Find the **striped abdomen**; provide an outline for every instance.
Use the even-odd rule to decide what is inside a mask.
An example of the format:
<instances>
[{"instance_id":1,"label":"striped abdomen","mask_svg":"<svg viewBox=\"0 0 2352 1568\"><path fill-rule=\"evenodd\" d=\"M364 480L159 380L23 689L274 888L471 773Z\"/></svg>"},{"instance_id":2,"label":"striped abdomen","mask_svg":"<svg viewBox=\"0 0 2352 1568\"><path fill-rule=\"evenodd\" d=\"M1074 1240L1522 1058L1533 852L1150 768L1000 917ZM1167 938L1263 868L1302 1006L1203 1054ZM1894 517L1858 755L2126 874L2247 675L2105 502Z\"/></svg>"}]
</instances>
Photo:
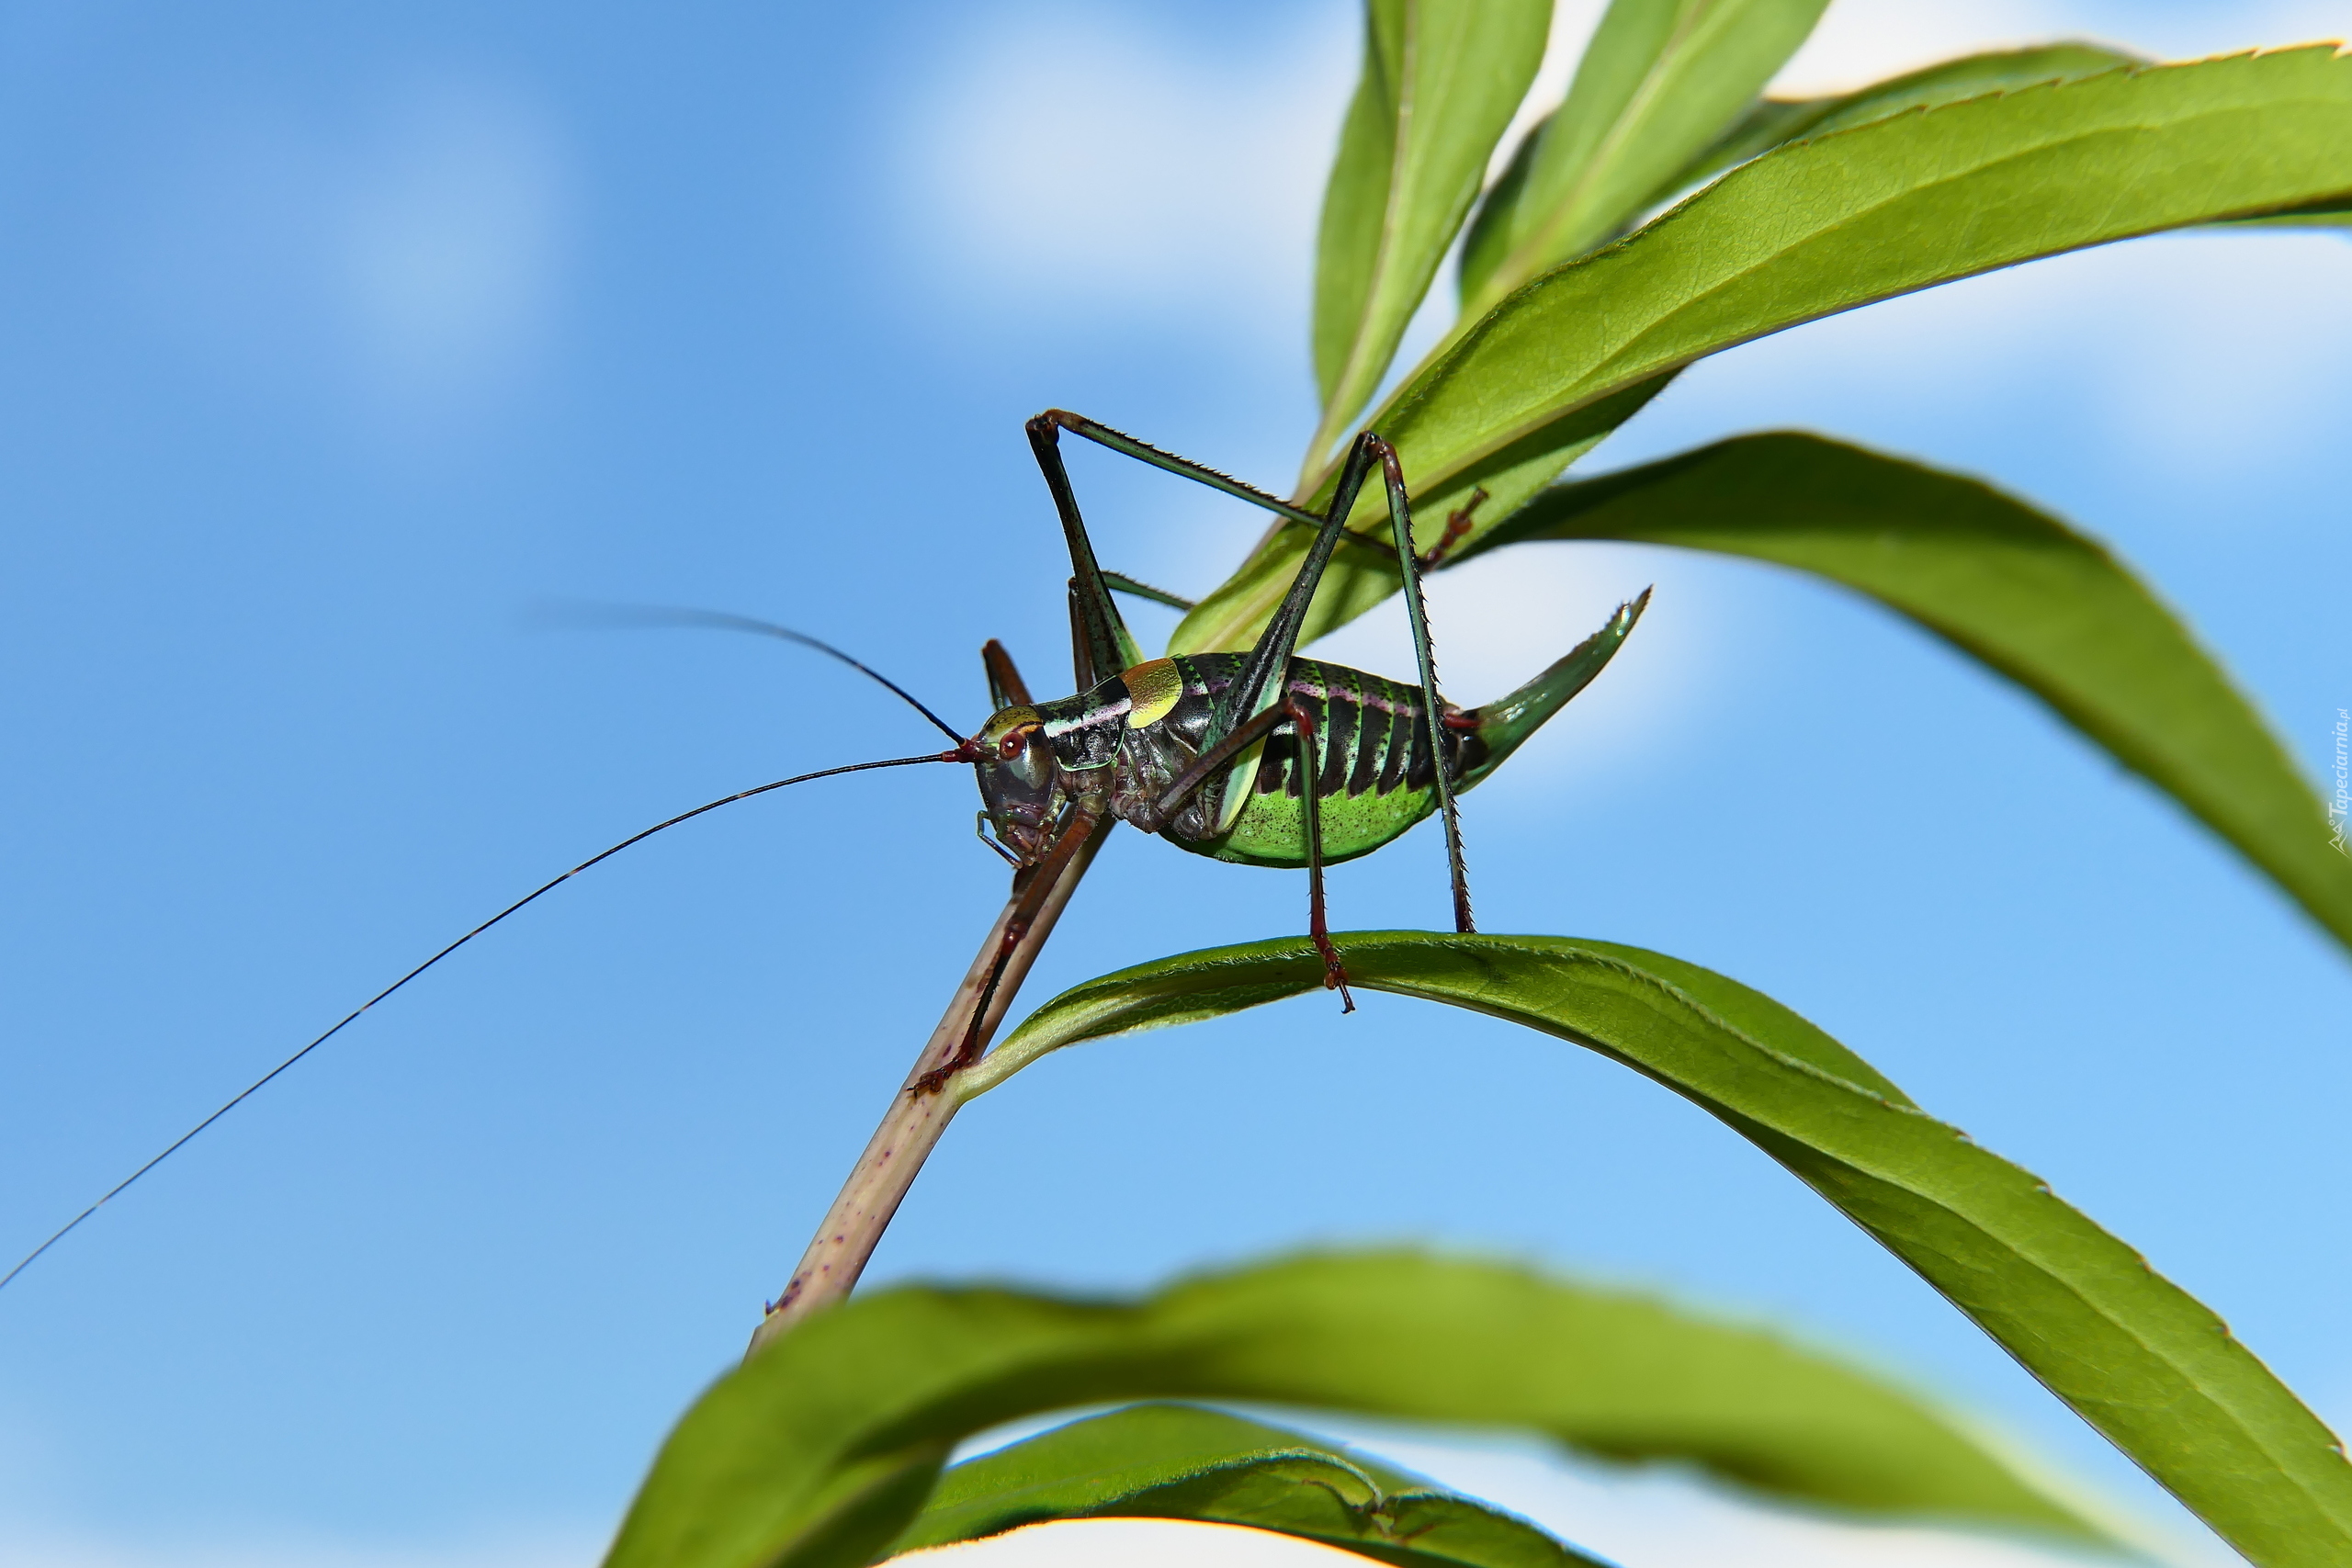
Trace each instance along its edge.
<instances>
[{"instance_id":1,"label":"striped abdomen","mask_svg":"<svg viewBox=\"0 0 2352 1568\"><path fill-rule=\"evenodd\" d=\"M1355 669L1298 658L1290 664L1289 694L1316 722L1320 766L1315 780L1325 859L1333 863L1365 853L1391 840L1433 811L1436 803L1430 731L1419 689ZM1132 702L1121 784L1143 793L1172 777L1203 745L1214 701L1238 674L1245 661L1238 654L1207 654L1154 661L1125 675ZM1164 835L1190 851L1245 863L1298 866L1306 858L1301 789L1305 781L1298 739L1286 726L1266 740L1238 816L1202 809L1170 825ZM1453 771L1464 767L1462 731L1441 726ZM1230 783L1238 786L1252 770L1245 763Z\"/></svg>"},{"instance_id":2,"label":"striped abdomen","mask_svg":"<svg viewBox=\"0 0 2352 1568\"><path fill-rule=\"evenodd\" d=\"M1016 718L1040 726L1053 748L1059 790L1101 800L1116 815L1148 824L1187 851L1245 863L1295 867L1305 862L1301 752L1288 726L1234 763L1228 780L1213 783L1163 825L1153 808L1202 753L1216 700L1238 677L1246 660L1238 654L1206 654L1149 660L1075 697L1004 711L990 723ZM1393 840L1436 808L1431 733L1419 688L1343 666L1295 658L1289 669L1289 694L1317 724L1319 763L1313 780L1326 861L1348 860ZM1600 630L1514 692L1473 710L1446 707L1437 729L1455 793L1475 787L1593 679L1613 656L1647 604L1647 592L1621 607Z\"/></svg>"}]
</instances>

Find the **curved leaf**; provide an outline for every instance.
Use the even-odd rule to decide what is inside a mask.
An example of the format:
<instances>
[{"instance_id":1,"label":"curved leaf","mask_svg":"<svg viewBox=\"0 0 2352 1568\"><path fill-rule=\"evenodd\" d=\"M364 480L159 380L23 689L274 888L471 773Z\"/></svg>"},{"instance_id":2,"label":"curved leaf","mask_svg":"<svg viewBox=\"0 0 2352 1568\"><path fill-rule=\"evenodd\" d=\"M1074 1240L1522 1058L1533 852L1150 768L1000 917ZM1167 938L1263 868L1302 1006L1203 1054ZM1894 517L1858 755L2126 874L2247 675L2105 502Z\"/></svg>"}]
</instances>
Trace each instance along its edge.
<instances>
[{"instance_id":1,"label":"curved leaf","mask_svg":"<svg viewBox=\"0 0 2352 1568\"><path fill-rule=\"evenodd\" d=\"M1488 158L1532 81L1544 48L1550 8L1547 0L1367 0L1363 67L1326 192L1319 233L1313 343L1329 440L1336 438L1373 393L1477 192Z\"/></svg>"},{"instance_id":2,"label":"curved leaf","mask_svg":"<svg viewBox=\"0 0 2352 1568\"><path fill-rule=\"evenodd\" d=\"M1507 453L1485 469L1481 482L1489 493L1472 515L1489 519L1502 515L1556 478L1566 465L1583 456L1665 388L1673 378L1668 374L1586 410L1531 444L1523 460ZM1238 571L1180 624L1168 645L1168 653L1246 649L1257 632L1250 630L1227 649L1193 641L1205 620L1207 636L1221 637L1218 604L1278 604L1296 574L1303 554L1290 546L1306 536L1302 529L1283 526L1269 536ZM1366 548L1343 548L1331 559L1313 604L1300 641L1308 642L1382 604L1398 591L1401 581L1392 548L1384 542ZM1440 521L1424 512L1416 524L1416 536L1425 547L1443 531Z\"/></svg>"},{"instance_id":3,"label":"curved leaf","mask_svg":"<svg viewBox=\"0 0 2352 1568\"><path fill-rule=\"evenodd\" d=\"M1827 1035L1764 996L1697 966L1631 947L1557 938L1365 931L1336 936L1353 985L1460 1006L1531 1027L1611 1057L1675 1090L1740 1133L1880 1240L2247 1558L2266 1568L2324 1568L2352 1557L2352 1469L2331 1434L2211 1313L2030 1175L1922 1112ZM1227 1012L1321 987L1322 964L1308 943L1294 939L1184 954L1086 983L1048 1002L970 1073L965 1094L980 1092L1058 1045Z\"/></svg>"},{"instance_id":4,"label":"curved leaf","mask_svg":"<svg viewBox=\"0 0 2352 1568\"><path fill-rule=\"evenodd\" d=\"M1460 286L1464 315L1474 319L1521 282L1603 242L1642 209L1658 185L1721 135L1810 34L1827 0L1613 0L1585 51L1565 102L1532 131L1481 208L1463 253Z\"/></svg>"},{"instance_id":5,"label":"curved leaf","mask_svg":"<svg viewBox=\"0 0 2352 1568\"><path fill-rule=\"evenodd\" d=\"M2314 228L2342 231L2352 227L2352 199L2333 199L2264 216L2226 220L2218 226L2225 229Z\"/></svg>"},{"instance_id":6,"label":"curved leaf","mask_svg":"<svg viewBox=\"0 0 2352 1568\"><path fill-rule=\"evenodd\" d=\"M1454 562L1505 544L1533 539L1610 539L1671 545L1767 560L1842 582L1896 610L2030 692L2121 762L2164 789L2268 874L2340 942L2352 947L2352 861L2333 851L2324 806L2260 716L2177 618L2109 552L2045 514L1982 483L1802 433L1742 436L1656 463L1551 488L1451 559Z\"/></svg>"},{"instance_id":7,"label":"curved leaf","mask_svg":"<svg viewBox=\"0 0 2352 1568\"><path fill-rule=\"evenodd\" d=\"M1815 318L2017 262L2163 230L2316 205L2352 192L2352 61L2324 46L2097 76L1913 112L1789 145L1743 164L1624 241L1543 276L1511 296L1400 389L1369 423L1398 446L1419 510L1432 517L1461 505L1480 484L1491 493L1477 527L1497 525L1542 483L1541 454L1583 448L1598 439L1589 412L1718 350ZM1278 601L1261 584L1285 575L1254 558L1179 626L1179 651L1246 646ZM1343 551L1324 591L1334 604L1351 595L1370 551ZM1303 529L1282 529L1258 553L1301 558ZM1339 624L1325 611L1315 629Z\"/></svg>"},{"instance_id":8,"label":"curved leaf","mask_svg":"<svg viewBox=\"0 0 2352 1568\"><path fill-rule=\"evenodd\" d=\"M608 1568L842 1568L867 1562L914 1522L956 1442L1007 1421L1094 1402L1165 1397L1246 1400L1416 1419L1522 1427L1586 1451L1624 1460L1675 1459L1784 1496L1864 1509L2052 1531L2092 1542L2113 1538L2034 1485L1978 1440L1907 1393L1768 1333L1707 1321L1638 1294L1581 1288L1510 1267L1393 1252L1302 1258L1191 1280L1136 1303L1086 1303L1006 1291L900 1288L859 1296L796 1325L709 1389L667 1438L606 1559ZM1297 989L1286 972L1267 983Z\"/></svg>"},{"instance_id":9,"label":"curved leaf","mask_svg":"<svg viewBox=\"0 0 2352 1568\"><path fill-rule=\"evenodd\" d=\"M894 1553L983 1538L1033 1523L1082 1517L1155 1517L1239 1525L1315 1540L1408 1568L1607 1568L1522 1519L1419 1481L1305 1434L1192 1405L1147 1404L1078 1421L956 1466L946 1472L928 1506L889 1550Z\"/></svg>"},{"instance_id":10,"label":"curved leaf","mask_svg":"<svg viewBox=\"0 0 2352 1568\"><path fill-rule=\"evenodd\" d=\"M1944 62L1847 93L1801 100L1763 99L1712 145L1659 186L1645 205L1655 207L1732 167L1791 141L1849 128L1913 109L1930 108L1991 94L2007 92L2150 64L2142 57L2083 42L2064 42L2011 51L1990 51Z\"/></svg>"}]
</instances>

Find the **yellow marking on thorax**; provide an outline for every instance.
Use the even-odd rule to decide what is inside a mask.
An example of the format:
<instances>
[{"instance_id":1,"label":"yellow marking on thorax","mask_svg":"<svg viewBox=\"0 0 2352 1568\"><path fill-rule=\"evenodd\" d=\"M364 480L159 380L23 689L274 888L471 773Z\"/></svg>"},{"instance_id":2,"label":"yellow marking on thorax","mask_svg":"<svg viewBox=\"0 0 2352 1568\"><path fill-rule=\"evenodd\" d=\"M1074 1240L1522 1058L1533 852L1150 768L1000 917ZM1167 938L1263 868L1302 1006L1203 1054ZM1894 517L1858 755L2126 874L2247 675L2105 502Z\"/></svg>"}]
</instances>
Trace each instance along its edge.
<instances>
[{"instance_id":1,"label":"yellow marking on thorax","mask_svg":"<svg viewBox=\"0 0 2352 1568\"><path fill-rule=\"evenodd\" d=\"M1184 681L1173 659L1163 658L1145 662L1124 672L1122 679L1127 689L1131 705L1125 721L1130 728L1145 728L1169 715L1184 695Z\"/></svg>"}]
</instances>

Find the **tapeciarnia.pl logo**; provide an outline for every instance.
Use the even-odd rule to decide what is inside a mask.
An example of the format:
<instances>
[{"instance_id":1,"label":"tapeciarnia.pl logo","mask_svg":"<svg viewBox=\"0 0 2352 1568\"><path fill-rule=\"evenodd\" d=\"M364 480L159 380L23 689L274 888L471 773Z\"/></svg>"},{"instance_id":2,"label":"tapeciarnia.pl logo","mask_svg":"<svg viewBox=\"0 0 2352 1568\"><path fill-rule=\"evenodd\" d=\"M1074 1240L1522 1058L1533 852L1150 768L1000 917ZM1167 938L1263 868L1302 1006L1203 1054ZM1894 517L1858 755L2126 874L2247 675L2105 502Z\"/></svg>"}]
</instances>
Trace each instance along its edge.
<instances>
[{"instance_id":1,"label":"tapeciarnia.pl logo","mask_svg":"<svg viewBox=\"0 0 2352 1568\"><path fill-rule=\"evenodd\" d=\"M2334 730L2334 793L2328 806L2328 818L2332 830L2332 845L2341 852L2352 853L2346 843L2347 819L2352 818L2352 760L2348 760L2347 731L2352 729L2352 714L2340 706Z\"/></svg>"}]
</instances>

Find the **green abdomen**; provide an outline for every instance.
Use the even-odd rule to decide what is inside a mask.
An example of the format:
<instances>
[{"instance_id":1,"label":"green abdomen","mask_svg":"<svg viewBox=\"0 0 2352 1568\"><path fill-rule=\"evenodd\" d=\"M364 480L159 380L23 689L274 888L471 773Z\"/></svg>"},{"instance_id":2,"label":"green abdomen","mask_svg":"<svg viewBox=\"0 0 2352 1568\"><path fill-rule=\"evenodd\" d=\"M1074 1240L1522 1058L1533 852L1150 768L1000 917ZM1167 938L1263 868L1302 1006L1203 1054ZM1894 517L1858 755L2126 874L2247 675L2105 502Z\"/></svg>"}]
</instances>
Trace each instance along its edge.
<instances>
[{"instance_id":1,"label":"green abdomen","mask_svg":"<svg viewBox=\"0 0 2352 1568\"><path fill-rule=\"evenodd\" d=\"M1268 739L1253 770L1245 757L1227 786L1248 789L1246 800L1222 833L1188 832L1174 825L1162 835L1191 852L1242 864L1298 868L1306 863L1303 788L1315 790L1325 863L1335 863L1370 852L1400 836L1436 809L1430 728L1419 690L1346 667L1300 658L1290 666L1290 693L1316 722L1319 766L1310 780L1301 767L1298 739L1286 728ZM1199 655L1170 660L1183 680L1184 698L1144 728L1165 726L1194 746L1204 732L1209 702L1238 674L1243 660L1240 655ZM1459 766L1457 737L1446 731L1450 760Z\"/></svg>"},{"instance_id":2,"label":"green abdomen","mask_svg":"<svg viewBox=\"0 0 2352 1568\"><path fill-rule=\"evenodd\" d=\"M1435 810L1433 786L1355 796L1323 797L1318 803L1324 863L1333 863L1368 853L1395 840ZM1291 868L1306 864L1301 799L1287 793L1253 794L1223 840L1179 843L1185 849L1237 863Z\"/></svg>"}]
</instances>

